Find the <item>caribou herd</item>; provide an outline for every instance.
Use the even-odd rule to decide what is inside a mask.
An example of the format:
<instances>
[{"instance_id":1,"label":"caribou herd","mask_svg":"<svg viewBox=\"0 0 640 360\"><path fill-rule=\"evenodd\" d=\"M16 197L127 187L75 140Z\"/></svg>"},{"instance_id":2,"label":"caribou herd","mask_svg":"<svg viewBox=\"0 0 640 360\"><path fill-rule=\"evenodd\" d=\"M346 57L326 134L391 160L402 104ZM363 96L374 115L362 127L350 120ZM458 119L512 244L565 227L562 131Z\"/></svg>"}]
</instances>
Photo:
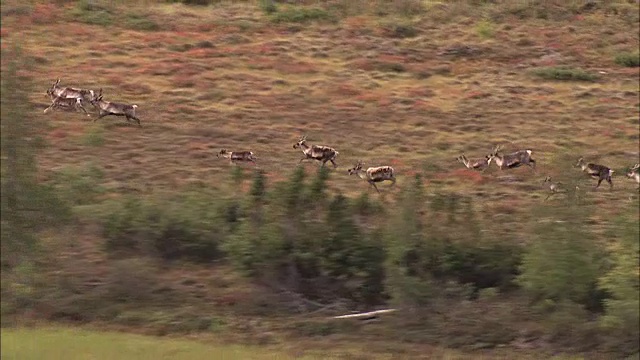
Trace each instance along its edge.
<instances>
[{"instance_id":1,"label":"caribou herd","mask_svg":"<svg viewBox=\"0 0 640 360\"><path fill-rule=\"evenodd\" d=\"M107 101L103 100L102 90L83 89L59 86L60 78L47 90L47 96L51 99L51 103L43 112L47 113L53 109L72 111L82 110L87 116L91 116L84 106L90 104L98 111L98 115L93 121L109 115L125 117L128 122L134 119L140 127L140 120L136 115L137 104L132 105ZM513 169L525 165L530 167L537 174L536 162L532 157L532 149L523 149L510 153L502 153L502 146L498 145L486 157L469 160L463 153L455 159L461 162L467 169L485 172L493 161L500 170ZM349 176L354 174L368 182L378 193L380 192L376 184L385 181L391 181L393 187L396 182L395 169L390 166L380 166L363 168L364 163L359 159L354 167L347 170ZM323 167L329 161L337 168L336 159L339 154L334 148L322 145L308 145L306 135L293 145L293 149L300 149L303 155L298 164L305 160L315 160L321 162ZM574 166L598 181L594 188L598 188L603 180L608 182L611 190L613 186L612 177L614 170L604 165L587 162L581 157ZM239 162L251 162L256 165L257 156L252 151L229 151L223 148L216 156L229 159L230 163L235 164ZM560 183L551 181L551 176L546 176L542 184L547 184L550 192L545 201L556 194L565 191ZM635 164L625 175L640 185L640 164Z\"/></svg>"}]
</instances>

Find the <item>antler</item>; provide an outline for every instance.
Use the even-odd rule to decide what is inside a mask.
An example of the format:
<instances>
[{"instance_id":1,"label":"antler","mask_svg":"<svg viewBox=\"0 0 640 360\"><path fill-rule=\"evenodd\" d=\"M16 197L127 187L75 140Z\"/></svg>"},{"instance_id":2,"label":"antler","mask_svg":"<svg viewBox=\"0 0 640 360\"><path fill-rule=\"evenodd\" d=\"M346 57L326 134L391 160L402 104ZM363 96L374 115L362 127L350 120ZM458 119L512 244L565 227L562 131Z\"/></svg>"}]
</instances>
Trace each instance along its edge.
<instances>
[{"instance_id":1,"label":"antler","mask_svg":"<svg viewBox=\"0 0 640 360\"><path fill-rule=\"evenodd\" d=\"M636 164L631 168L631 171L634 171L640 169L640 163Z\"/></svg>"}]
</instances>

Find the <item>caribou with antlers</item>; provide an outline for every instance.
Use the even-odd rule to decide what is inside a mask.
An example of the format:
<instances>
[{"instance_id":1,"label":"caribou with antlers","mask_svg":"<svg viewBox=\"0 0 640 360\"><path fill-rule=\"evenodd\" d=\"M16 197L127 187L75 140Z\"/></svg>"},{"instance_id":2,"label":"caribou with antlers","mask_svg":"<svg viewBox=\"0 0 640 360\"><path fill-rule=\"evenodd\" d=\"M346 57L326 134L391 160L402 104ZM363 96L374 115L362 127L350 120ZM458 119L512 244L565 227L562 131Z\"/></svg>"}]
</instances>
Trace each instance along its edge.
<instances>
[{"instance_id":1,"label":"caribou with antlers","mask_svg":"<svg viewBox=\"0 0 640 360\"><path fill-rule=\"evenodd\" d=\"M60 78L58 78L56 82L47 90L47 94L53 99L54 97L69 98L77 98L81 99L86 102L90 102L96 98L96 91L89 89L82 89L67 87L63 87L59 86Z\"/></svg>"},{"instance_id":2,"label":"caribou with antlers","mask_svg":"<svg viewBox=\"0 0 640 360\"><path fill-rule=\"evenodd\" d=\"M131 105L106 101L102 100L102 89L100 89L99 94L96 98L92 99L91 103L99 109L99 115L94 121L94 122L101 118L109 115L120 116L125 116L127 121L129 121L132 119L136 120L138 125L141 126L140 119L137 117L135 112L138 105Z\"/></svg>"},{"instance_id":3,"label":"caribou with antlers","mask_svg":"<svg viewBox=\"0 0 640 360\"><path fill-rule=\"evenodd\" d=\"M603 180L606 180L610 185L610 190L613 186L611 177L614 172L615 171L606 166L593 163L585 163L582 157L578 159L575 167L580 167L583 172L594 178L598 178L598 182L595 188L598 188Z\"/></svg>"},{"instance_id":4,"label":"caribou with antlers","mask_svg":"<svg viewBox=\"0 0 640 360\"><path fill-rule=\"evenodd\" d=\"M519 167L523 165L528 165L535 173L536 171L535 166L536 162L531 156L533 151L529 149L521 150L517 151L513 153L501 155L499 153L502 149L502 145L497 145L494 149L492 153L488 155L491 160L495 160L496 165L502 170L507 169L511 169Z\"/></svg>"},{"instance_id":5,"label":"caribou with antlers","mask_svg":"<svg viewBox=\"0 0 640 360\"><path fill-rule=\"evenodd\" d=\"M83 111L87 116L91 116L86 110L83 105L84 101L82 98L67 98L59 96L56 96L52 93L48 92L52 100L52 104L44 110L45 115L50 109L60 109L68 111L76 111L79 109Z\"/></svg>"},{"instance_id":6,"label":"caribou with antlers","mask_svg":"<svg viewBox=\"0 0 640 360\"><path fill-rule=\"evenodd\" d=\"M481 159L474 159L470 160L466 157L464 153L455 159L464 164L465 167L472 170L481 170L482 173L487 170L490 164L492 159L488 154L485 158Z\"/></svg>"},{"instance_id":7,"label":"caribou with antlers","mask_svg":"<svg viewBox=\"0 0 640 360\"><path fill-rule=\"evenodd\" d=\"M335 169L337 166L335 160L339 153L333 148L327 146L315 145L307 146L306 140L307 136L305 135L295 144L293 145L293 149L300 148L305 156L298 162L300 163L305 160L310 159L314 160L321 161L323 167L328 160L333 164Z\"/></svg>"},{"instance_id":8,"label":"caribou with antlers","mask_svg":"<svg viewBox=\"0 0 640 360\"><path fill-rule=\"evenodd\" d=\"M231 164L238 165L235 163L239 161L242 162L253 162L257 166L256 160L257 158L252 151L236 151L230 152L225 149L221 149L217 156L217 157L221 157L229 159Z\"/></svg>"},{"instance_id":9,"label":"caribou with antlers","mask_svg":"<svg viewBox=\"0 0 640 360\"><path fill-rule=\"evenodd\" d=\"M639 184L639 188L640 186L640 164L635 164L629 171L626 175L628 178L633 179Z\"/></svg>"},{"instance_id":10,"label":"caribou with antlers","mask_svg":"<svg viewBox=\"0 0 640 360\"><path fill-rule=\"evenodd\" d=\"M375 188L378 193L380 192L375 183L384 181L388 180L392 182L392 187L396 182L395 173L394 169L390 166L369 167L367 170L363 170L364 163L362 161L358 161L354 167L348 170L349 175L355 174L366 181Z\"/></svg>"}]
</instances>

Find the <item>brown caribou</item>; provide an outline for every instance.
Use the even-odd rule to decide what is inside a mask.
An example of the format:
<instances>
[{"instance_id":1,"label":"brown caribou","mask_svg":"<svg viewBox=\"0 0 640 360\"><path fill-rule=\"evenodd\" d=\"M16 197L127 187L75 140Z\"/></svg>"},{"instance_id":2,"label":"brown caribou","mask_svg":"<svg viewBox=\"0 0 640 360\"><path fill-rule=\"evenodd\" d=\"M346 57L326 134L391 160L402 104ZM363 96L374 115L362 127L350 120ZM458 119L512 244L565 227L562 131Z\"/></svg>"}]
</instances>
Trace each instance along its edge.
<instances>
[{"instance_id":1,"label":"brown caribou","mask_svg":"<svg viewBox=\"0 0 640 360\"><path fill-rule=\"evenodd\" d=\"M59 77L56 82L47 90L47 95L56 97L54 96L65 98L80 98L84 101L89 103L98 96L95 91L90 89L82 89L67 87L63 87L59 86L60 81Z\"/></svg>"},{"instance_id":2,"label":"brown caribou","mask_svg":"<svg viewBox=\"0 0 640 360\"><path fill-rule=\"evenodd\" d=\"M136 115L136 108L139 106L134 104L133 105L111 102L102 100L102 89L100 89L100 93L96 98L91 101L92 105L93 105L99 109L99 115L94 121L94 122L103 117L111 115L118 116L125 116L128 122L132 119L136 120L138 125L141 126L140 119Z\"/></svg>"},{"instance_id":3,"label":"brown caribou","mask_svg":"<svg viewBox=\"0 0 640 360\"><path fill-rule=\"evenodd\" d=\"M87 116L91 116L86 110L83 105L84 101L82 98L67 98L59 96L55 96L51 92L50 95L52 101L51 105L44 110L45 115L50 109L61 109L67 111L76 111L79 109L83 111Z\"/></svg>"},{"instance_id":4,"label":"brown caribou","mask_svg":"<svg viewBox=\"0 0 640 360\"><path fill-rule=\"evenodd\" d=\"M370 167L364 171L363 168L364 163L362 161L358 161L354 167L348 170L349 175L355 174L366 181L375 188L378 193L380 192L375 183L384 181L388 180L392 182L392 187L396 182L395 172L392 166L388 166Z\"/></svg>"},{"instance_id":5,"label":"brown caribou","mask_svg":"<svg viewBox=\"0 0 640 360\"><path fill-rule=\"evenodd\" d=\"M489 156L496 164L501 170L507 169L511 169L519 167L523 165L528 165L535 173L536 171L535 166L536 162L531 156L533 151L529 149L521 150L508 154L500 155L499 153L503 147L500 145L498 145Z\"/></svg>"},{"instance_id":6,"label":"brown caribou","mask_svg":"<svg viewBox=\"0 0 640 360\"><path fill-rule=\"evenodd\" d=\"M317 145L313 145L309 146L306 142L306 134L295 144L293 145L293 149L300 148L305 156L298 162L300 163L305 160L309 159L321 161L323 167L328 160L333 164L335 169L337 166L335 160L339 153L333 148L326 146Z\"/></svg>"},{"instance_id":7,"label":"brown caribou","mask_svg":"<svg viewBox=\"0 0 640 360\"><path fill-rule=\"evenodd\" d=\"M487 155L482 159L473 159L469 160L464 153L455 159L464 164L465 167L472 170L480 170L483 172L487 170L492 160L491 156Z\"/></svg>"},{"instance_id":8,"label":"brown caribou","mask_svg":"<svg viewBox=\"0 0 640 360\"><path fill-rule=\"evenodd\" d=\"M578 159L575 167L580 167L583 172L592 177L598 179L598 182L595 188L598 188L603 180L606 180L610 185L610 189L613 188L612 179L613 170L606 166L593 163L586 163L582 157Z\"/></svg>"},{"instance_id":9,"label":"brown caribou","mask_svg":"<svg viewBox=\"0 0 640 360\"><path fill-rule=\"evenodd\" d=\"M230 152L225 149L221 149L217 156L217 157L221 157L229 159L231 164L235 164L239 161L242 162L246 161L247 162L253 162L257 166L256 160L257 158L252 151L236 151Z\"/></svg>"},{"instance_id":10,"label":"brown caribou","mask_svg":"<svg viewBox=\"0 0 640 360\"><path fill-rule=\"evenodd\" d=\"M636 164L627 172L626 176L631 179L634 179L636 183L638 183L640 188L640 164Z\"/></svg>"},{"instance_id":11,"label":"brown caribou","mask_svg":"<svg viewBox=\"0 0 640 360\"><path fill-rule=\"evenodd\" d=\"M559 193L564 192L565 192L563 188L562 187L562 183L560 182L552 182L551 177L552 176L546 176L544 180L543 179L543 184L547 184L549 189L550 193L545 199L544 201L546 201L553 196Z\"/></svg>"}]
</instances>

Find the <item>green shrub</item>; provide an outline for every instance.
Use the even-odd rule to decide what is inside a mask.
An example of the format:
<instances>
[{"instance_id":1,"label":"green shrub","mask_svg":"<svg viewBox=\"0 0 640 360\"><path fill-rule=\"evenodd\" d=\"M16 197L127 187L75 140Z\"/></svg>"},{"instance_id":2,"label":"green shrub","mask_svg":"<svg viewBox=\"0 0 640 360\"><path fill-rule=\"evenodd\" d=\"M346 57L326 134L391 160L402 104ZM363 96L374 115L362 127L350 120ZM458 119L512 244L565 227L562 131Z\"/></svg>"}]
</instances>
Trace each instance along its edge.
<instances>
[{"instance_id":1,"label":"green shrub","mask_svg":"<svg viewBox=\"0 0 640 360\"><path fill-rule=\"evenodd\" d=\"M260 0L260 7L265 14L272 14L278 11L278 9L275 3L275 0Z\"/></svg>"},{"instance_id":2,"label":"green shrub","mask_svg":"<svg viewBox=\"0 0 640 360\"><path fill-rule=\"evenodd\" d=\"M570 203L571 198L564 202L534 210L540 212L540 218L552 216L553 221L548 223L541 223L533 228L534 239L526 250L521 268L521 274L518 278L518 282L531 297L535 301L549 300L556 302L567 300L584 306L591 305L600 300L594 292L597 280L597 275L602 262L599 246L594 241L592 235L585 229L584 219L588 217L588 211L585 207Z\"/></svg>"},{"instance_id":3,"label":"green shrub","mask_svg":"<svg viewBox=\"0 0 640 360\"><path fill-rule=\"evenodd\" d=\"M160 30L160 25L152 20L148 18L148 15L138 14L128 14L126 18L124 23L126 27L133 30L144 31L155 31Z\"/></svg>"},{"instance_id":4,"label":"green shrub","mask_svg":"<svg viewBox=\"0 0 640 360\"><path fill-rule=\"evenodd\" d=\"M114 20L113 10L102 3L97 1L81 0L73 7L70 13L72 21L77 21L92 25L111 26Z\"/></svg>"},{"instance_id":5,"label":"green shrub","mask_svg":"<svg viewBox=\"0 0 640 360\"><path fill-rule=\"evenodd\" d=\"M482 20L476 25L475 29L478 35L483 38L492 38L495 34L495 28L494 24L487 20Z\"/></svg>"},{"instance_id":6,"label":"green shrub","mask_svg":"<svg viewBox=\"0 0 640 360\"><path fill-rule=\"evenodd\" d=\"M581 69L577 69L566 67L548 67L546 68L541 68L533 70L533 74L544 79L553 80L562 80L585 81L594 81L598 79L597 75L587 72Z\"/></svg>"},{"instance_id":7,"label":"green shrub","mask_svg":"<svg viewBox=\"0 0 640 360\"><path fill-rule=\"evenodd\" d=\"M82 167L66 167L60 170L54 175L53 182L58 194L62 200L73 206L91 204L97 202L97 197L105 192L104 187L100 185L104 175L101 169L91 163Z\"/></svg>"},{"instance_id":8,"label":"green shrub","mask_svg":"<svg viewBox=\"0 0 640 360\"><path fill-rule=\"evenodd\" d=\"M640 66L640 52L635 52L633 53L623 53L616 55L615 60L614 58L615 63L622 66L631 67L636 67Z\"/></svg>"},{"instance_id":9,"label":"green shrub","mask_svg":"<svg viewBox=\"0 0 640 360\"><path fill-rule=\"evenodd\" d=\"M605 314L602 318L602 324L607 334L611 335L613 346L621 352L630 354L638 352L638 339L640 335L640 280L638 276L638 264L640 260L640 234L637 227L638 209L636 201L634 208L627 214L628 218L621 218L616 221L616 231L612 236L618 238L610 243L611 268L599 280L599 286L611 296L605 300Z\"/></svg>"},{"instance_id":10,"label":"green shrub","mask_svg":"<svg viewBox=\"0 0 640 360\"><path fill-rule=\"evenodd\" d=\"M113 252L144 253L159 256L167 261L184 258L195 261L207 262L221 257L219 247L227 233L228 208L224 202L216 203L195 192L185 192L173 197L159 197L147 199L132 197L105 204L102 210L103 235L106 239L106 249Z\"/></svg>"}]
</instances>

